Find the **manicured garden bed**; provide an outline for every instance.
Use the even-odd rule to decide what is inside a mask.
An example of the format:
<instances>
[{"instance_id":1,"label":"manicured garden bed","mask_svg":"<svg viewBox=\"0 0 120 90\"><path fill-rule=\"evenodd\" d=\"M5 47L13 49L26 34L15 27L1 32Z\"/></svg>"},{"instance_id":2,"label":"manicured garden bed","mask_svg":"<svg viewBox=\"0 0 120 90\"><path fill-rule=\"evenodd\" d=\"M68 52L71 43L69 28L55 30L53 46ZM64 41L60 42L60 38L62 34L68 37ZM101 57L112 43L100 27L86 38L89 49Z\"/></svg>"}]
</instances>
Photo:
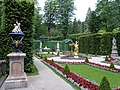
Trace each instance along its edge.
<instances>
[{"instance_id":1,"label":"manicured garden bed","mask_svg":"<svg viewBox=\"0 0 120 90\"><path fill-rule=\"evenodd\" d=\"M109 81L110 84L112 88L115 87L116 87L120 86L120 73L116 73L109 71L104 70L97 68L92 67L87 65L74 65L70 64L68 65L71 71L73 71L79 75L84 77L84 78L88 79L92 81L92 80L96 80L94 81L97 82L99 85L101 81L101 79L104 77L102 76L106 76ZM63 66L65 66L65 64L60 64Z\"/></svg>"},{"instance_id":2,"label":"manicured garden bed","mask_svg":"<svg viewBox=\"0 0 120 90\"><path fill-rule=\"evenodd\" d=\"M42 53L44 54L36 54L41 57L42 55L43 59L45 57L50 57L52 55L45 53L46 54Z\"/></svg>"}]
</instances>

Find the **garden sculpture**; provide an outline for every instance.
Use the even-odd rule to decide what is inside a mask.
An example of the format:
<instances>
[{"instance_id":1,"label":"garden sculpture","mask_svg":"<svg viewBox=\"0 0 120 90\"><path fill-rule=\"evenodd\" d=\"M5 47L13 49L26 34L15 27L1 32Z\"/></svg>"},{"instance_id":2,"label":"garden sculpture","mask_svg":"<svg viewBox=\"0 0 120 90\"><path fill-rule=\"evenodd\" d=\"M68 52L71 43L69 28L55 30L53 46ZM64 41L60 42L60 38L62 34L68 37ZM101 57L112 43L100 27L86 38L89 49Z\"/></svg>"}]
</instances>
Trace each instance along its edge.
<instances>
[{"instance_id":1,"label":"garden sculpture","mask_svg":"<svg viewBox=\"0 0 120 90\"><path fill-rule=\"evenodd\" d=\"M20 23L19 24L17 20L15 25L14 23L14 28L12 32L16 33L21 32Z\"/></svg>"},{"instance_id":2,"label":"garden sculpture","mask_svg":"<svg viewBox=\"0 0 120 90\"><path fill-rule=\"evenodd\" d=\"M20 22L19 24L17 20L15 25L14 23L14 28L10 34L9 32L9 37L10 35L12 40L12 44L14 47L14 52L21 52L20 49L21 49L23 45L22 40L24 36L24 34L21 30L20 26Z\"/></svg>"},{"instance_id":3,"label":"garden sculpture","mask_svg":"<svg viewBox=\"0 0 120 90\"><path fill-rule=\"evenodd\" d=\"M113 37L112 44L115 45L116 45L116 41L115 37Z\"/></svg>"},{"instance_id":4,"label":"garden sculpture","mask_svg":"<svg viewBox=\"0 0 120 90\"><path fill-rule=\"evenodd\" d=\"M111 56L114 57L118 57L118 50L117 52L118 48L117 50L116 40L114 36L113 38L112 43L112 49Z\"/></svg>"},{"instance_id":5,"label":"garden sculpture","mask_svg":"<svg viewBox=\"0 0 120 90\"><path fill-rule=\"evenodd\" d=\"M77 41L74 43L68 45L73 46L74 46L74 56L78 56L78 42Z\"/></svg>"},{"instance_id":6,"label":"garden sculpture","mask_svg":"<svg viewBox=\"0 0 120 90\"><path fill-rule=\"evenodd\" d=\"M24 71L24 58L26 57L26 53L23 53L21 50L23 45L22 40L25 35L24 34L21 30L20 27L20 23L16 22L16 24L14 24L14 30L13 28L12 32L9 33L9 37L10 36L12 40L12 44L14 47L14 48L13 52L7 55L8 56L10 61L9 66L10 67L9 70L9 74L6 80L5 81L5 90L19 88L24 88L28 86L27 80L27 76L25 72Z\"/></svg>"}]
</instances>

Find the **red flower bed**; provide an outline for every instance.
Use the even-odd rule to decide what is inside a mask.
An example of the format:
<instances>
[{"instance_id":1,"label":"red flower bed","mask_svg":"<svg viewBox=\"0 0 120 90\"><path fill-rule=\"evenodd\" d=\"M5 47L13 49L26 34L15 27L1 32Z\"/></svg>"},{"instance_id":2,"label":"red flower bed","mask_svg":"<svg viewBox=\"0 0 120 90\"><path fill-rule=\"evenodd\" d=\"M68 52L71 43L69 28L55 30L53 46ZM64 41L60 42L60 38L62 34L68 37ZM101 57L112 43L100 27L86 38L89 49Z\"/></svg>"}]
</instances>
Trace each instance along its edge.
<instances>
[{"instance_id":1,"label":"red flower bed","mask_svg":"<svg viewBox=\"0 0 120 90\"><path fill-rule=\"evenodd\" d=\"M89 81L82 77L72 72L68 73L66 73L64 72L64 68L57 64L51 64L51 60L45 60L45 62L52 66L63 73L65 75L66 75L67 78L70 78L80 86L83 86L84 88L88 88L88 90L98 90L98 86ZM91 65L91 66L105 69L110 70L109 67L109 66L97 64L92 62L84 63L86 62L58 62L61 63L74 64L84 64ZM120 72L120 69L114 68L113 70L117 72ZM118 88L114 88L114 90L120 90L120 87L116 87ZM36 55L35 56L40 58L40 56Z\"/></svg>"},{"instance_id":2,"label":"red flower bed","mask_svg":"<svg viewBox=\"0 0 120 90\"><path fill-rule=\"evenodd\" d=\"M67 75L67 78L72 78L74 81L75 82L78 84L80 85L78 86L83 86L84 88L88 88L88 90L98 90L98 86L96 85L95 85L89 81L82 77L75 74L76 73L71 72L65 75Z\"/></svg>"},{"instance_id":3,"label":"red flower bed","mask_svg":"<svg viewBox=\"0 0 120 90\"><path fill-rule=\"evenodd\" d=\"M83 86L84 88L88 88L88 90L98 90L98 86L96 85L95 85L89 81L84 78L80 76L75 74L76 73L71 72L69 73L65 73L63 72L64 70L65 69L57 64L52 64L53 67L60 71L65 75L66 75L67 78L72 78L70 79L74 80L74 83L75 81L78 85L79 83L79 86ZM46 60L44 61L50 65L51 64L51 60Z\"/></svg>"},{"instance_id":4,"label":"red flower bed","mask_svg":"<svg viewBox=\"0 0 120 90\"><path fill-rule=\"evenodd\" d=\"M55 68L56 68L62 72L64 71L64 68L56 64L51 65Z\"/></svg>"},{"instance_id":5,"label":"red flower bed","mask_svg":"<svg viewBox=\"0 0 120 90\"><path fill-rule=\"evenodd\" d=\"M111 62L117 59L111 57L107 59L109 60L107 61Z\"/></svg>"}]
</instances>

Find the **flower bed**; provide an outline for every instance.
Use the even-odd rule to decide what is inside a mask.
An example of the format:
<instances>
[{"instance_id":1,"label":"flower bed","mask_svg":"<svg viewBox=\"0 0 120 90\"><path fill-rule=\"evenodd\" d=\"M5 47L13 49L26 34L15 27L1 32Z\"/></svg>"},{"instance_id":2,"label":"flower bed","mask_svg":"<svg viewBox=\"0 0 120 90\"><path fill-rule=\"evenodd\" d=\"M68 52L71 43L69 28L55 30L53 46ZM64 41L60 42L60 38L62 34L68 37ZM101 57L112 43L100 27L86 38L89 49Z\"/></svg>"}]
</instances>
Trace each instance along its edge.
<instances>
[{"instance_id":1,"label":"flower bed","mask_svg":"<svg viewBox=\"0 0 120 90\"><path fill-rule=\"evenodd\" d=\"M64 62L58 61L56 62L61 63L74 64L84 64L92 66L98 68L110 71L120 73L120 69L116 68L110 69L110 67L105 65L97 64L93 62L87 62L89 63L83 62Z\"/></svg>"},{"instance_id":2,"label":"flower bed","mask_svg":"<svg viewBox=\"0 0 120 90\"><path fill-rule=\"evenodd\" d=\"M48 65L60 74L64 77L68 79L69 81L73 83L78 87L90 90L98 90L98 85L97 85L86 79L81 76L78 75L72 72L68 73L66 73L64 72L64 68L61 66L57 64L51 64L51 60L46 60L42 62L46 63Z\"/></svg>"},{"instance_id":3,"label":"flower bed","mask_svg":"<svg viewBox=\"0 0 120 90\"><path fill-rule=\"evenodd\" d=\"M87 89L88 90L98 90L98 85L95 84L89 80L86 79L81 76L78 75L72 72L68 73L66 73L64 72L64 68L61 66L55 63L56 64L51 64L51 60L47 60L43 61L43 62L48 65L52 68L57 72L63 76L63 77L67 78L70 82L74 83L77 87L82 88L86 89L85 90ZM120 69L114 68L115 69L110 69L109 66L97 64L92 62L87 62L89 63L83 62L66 62L56 61L59 63L75 64L84 64L99 68L112 71L115 72L120 72ZM120 87L117 87L112 90L120 90ZM35 57L40 58L39 56L35 55L33 56L37 56Z\"/></svg>"}]
</instances>

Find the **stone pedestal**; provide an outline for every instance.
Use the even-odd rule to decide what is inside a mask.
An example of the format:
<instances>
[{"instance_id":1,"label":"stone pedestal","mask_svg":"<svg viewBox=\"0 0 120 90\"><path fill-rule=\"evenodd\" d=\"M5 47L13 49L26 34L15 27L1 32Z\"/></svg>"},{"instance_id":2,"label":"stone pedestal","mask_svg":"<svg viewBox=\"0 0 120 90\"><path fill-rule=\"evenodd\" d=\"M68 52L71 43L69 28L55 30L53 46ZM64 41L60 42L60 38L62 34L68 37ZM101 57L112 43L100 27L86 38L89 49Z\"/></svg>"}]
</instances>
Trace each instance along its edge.
<instances>
[{"instance_id":1,"label":"stone pedestal","mask_svg":"<svg viewBox=\"0 0 120 90\"><path fill-rule=\"evenodd\" d=\"M40 52L42 52L42 42L40 42Z\"/></svg>"},{"instance_id":2,"label":"stone pedestal","mask_svg":"<svg viewBox=\"0 0 120 90\"><path fill-rule=\"evenodd\" d=\"M74 58L79 58L79 56L74 56Z\"/></svg>"},{"instance_id":3,"label":"stone pedestal","mask_svg":"<svg viewBox=\"0 0 120 90\"><path fill-rule=\"evenodd\" d=\"M24 53L17 53L13 52L15 53L11 53L7 55L10 59L10 65L9 69L10 67L9 74L9 75L5 82L5 89L10 89L19 88L23 88L28 86L27 81L27 76L25 72L24 71L24 57L27 55Z\"/></svg>"},{"instance_id":4,"label":"stone pedestal","mask_svg":"<svg viewBox=\"0 0 120 90\"><path fill-rule=\"evenodd\" d=\"M57 42L57 52L59 52L60 51L59 42Z\"/></svg>"}]
</instances>

